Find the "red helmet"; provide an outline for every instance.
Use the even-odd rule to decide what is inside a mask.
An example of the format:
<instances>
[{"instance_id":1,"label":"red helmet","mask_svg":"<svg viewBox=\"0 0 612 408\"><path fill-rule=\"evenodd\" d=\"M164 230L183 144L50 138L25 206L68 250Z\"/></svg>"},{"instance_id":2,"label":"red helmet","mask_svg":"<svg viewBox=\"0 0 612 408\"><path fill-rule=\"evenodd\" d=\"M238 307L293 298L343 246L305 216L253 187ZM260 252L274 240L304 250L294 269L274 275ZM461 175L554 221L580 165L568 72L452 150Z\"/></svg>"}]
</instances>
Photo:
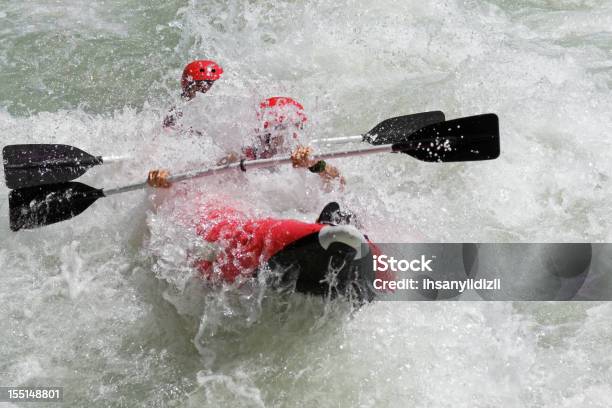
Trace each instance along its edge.
<instances>
[{"instance_id":1,"label":"red helmet","mask_svg":"<svg viewBox=\"0 0 612 408\"><path fill-rule=\"evenodd\" d=\"M260 110L258 114L258 118L263 121L263 127L266 129L271 126L288 124L292 124L300 129L307 120L307 116L305 115L303 106L299 103L290 97L272 97L265 100L260 103Z\"/></svg>"},{"instance_id":2,"label":"red helmet","mask_svg":"<svg viewBox=\"0 0 612 408\"><path fill-rule=\"evenodd\" d=\"M192 81L214 81L218 80L223 72L223 68L215 62L210 60L196 60L185 66L181 79L181 85L184 90Z\"/></svg>"}]
</instances>

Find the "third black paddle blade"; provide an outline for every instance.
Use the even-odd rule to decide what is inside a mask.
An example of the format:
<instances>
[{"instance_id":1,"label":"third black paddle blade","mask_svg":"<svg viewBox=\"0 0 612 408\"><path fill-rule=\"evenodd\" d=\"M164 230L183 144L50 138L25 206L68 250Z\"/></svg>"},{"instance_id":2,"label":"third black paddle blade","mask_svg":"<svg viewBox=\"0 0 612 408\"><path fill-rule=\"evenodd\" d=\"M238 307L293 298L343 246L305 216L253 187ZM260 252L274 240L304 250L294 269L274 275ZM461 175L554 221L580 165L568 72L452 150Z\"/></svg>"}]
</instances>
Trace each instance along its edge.
<instances>
[{"instance_id":1,"label":"third black paddle blade","mask_svg":"<svg viewBox=\"0 0 612 408\"><path fill-rule=\"evenodd\" d=\"M500 153L499 126L497 115L491 113L461 118L430 125L420 129L410 136L409 142L393 144L393 151L406 153L420 160L428 162L455 162L489 160L499 157Z\"/></svg>"},{"instance_id":2,"label":"third black paddle blade","mask_svg":"<svg viewBox=\"0 0 612 408\"><path fill-rule=\"evenodd\" d=\"M51 184L73 180L85 173L89 168L102 163L101 157L95 157L75 147L62 144L22 144L18 145L11 145L3 147L3 161L7 188L15 189L45 184Z\"/></svg>"},{"instance_id":3,"label":"third black paddle blade","mask_svg":"<svg viewBox=\"0 0 612 408\"><path fill-rule=\"evenodd\" d=\"M363 140L373 145L378 145L398 143L404 142L409 140L409 136L419 129L432 124L443 122L445 119L444 113L440 111L426 112L396 117L384 120L363 136Z\"/></svg>"},{"instance_id":4,"label":"third black paddle blade","mask_svg":"<svg viewBox=\"0 0 612 408\"><path fill-rule=\"evenodd\" d=\"M58 184L29 187L11 191L9 195L10 229L16 231L22 229L32 229L69 219L81 213L98 199L104 196L103 191L77 182L58 183Z\"/></svg>"}]
</instances>

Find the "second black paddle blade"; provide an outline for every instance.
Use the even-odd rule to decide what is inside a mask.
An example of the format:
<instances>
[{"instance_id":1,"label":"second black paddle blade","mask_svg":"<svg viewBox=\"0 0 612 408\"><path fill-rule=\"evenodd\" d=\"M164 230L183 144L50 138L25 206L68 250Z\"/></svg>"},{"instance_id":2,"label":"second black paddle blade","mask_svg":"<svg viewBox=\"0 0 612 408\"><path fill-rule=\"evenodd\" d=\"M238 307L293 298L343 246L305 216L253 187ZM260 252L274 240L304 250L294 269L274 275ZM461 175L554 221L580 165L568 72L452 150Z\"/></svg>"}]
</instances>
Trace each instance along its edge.
<instances>
[{"instance_id":1,"label":"second black paddle blade","mask_svg":"<svg viewBox=\"0 0 612 408\"><path fill-rule=\"evenodd\" d=\"M430 125L415 132L410 138L410 142L394 144L393 151L406 153L420 160L428 162L456 162L490 160L499 157L500 153L499 124L497 115L491 113L461 118Z\"/></svg>"},{"instance_id":2,"label":"second black paddle blade","mask_svg":"<svg viewBox=\"0 0 612 408\"><path fill-rule=\"evenodd\" d=\"M102 163L102 159L91 155L75 147L62 144L21 144L19 145L11 145L3 147L3 160L6 184L10 189L15 189L45 184L50 184L74 180L86 172L89 168Z\"/></svg>"},{"instance_id":3,"label":"second black paddle blade","mask_svg":"<svg viewBox=\"0 0 612 408\"><path fill-rule=\"evenodd\" d=\"M444 113L440 111L426 112L396 117L384 120L363 136L363 140L373 145L378 145L398 143L404 142L409 140L409 136L419 129L432 124L443 122L445 119Z\"/></svg>"},{"instance_id":4,"label":"second black paddle blade","mask_svg":"<svg viewBox=\"0 0 612 408\"><path fill-rule=\"evenodd\" d=\"M10 226L11 230L31 229L55 223L69 219L81 213L98 199L104 196L103 191L77 182L69 182L57 184L31 187L11 191L9 195Z\"/></svg>"}]
</instances>

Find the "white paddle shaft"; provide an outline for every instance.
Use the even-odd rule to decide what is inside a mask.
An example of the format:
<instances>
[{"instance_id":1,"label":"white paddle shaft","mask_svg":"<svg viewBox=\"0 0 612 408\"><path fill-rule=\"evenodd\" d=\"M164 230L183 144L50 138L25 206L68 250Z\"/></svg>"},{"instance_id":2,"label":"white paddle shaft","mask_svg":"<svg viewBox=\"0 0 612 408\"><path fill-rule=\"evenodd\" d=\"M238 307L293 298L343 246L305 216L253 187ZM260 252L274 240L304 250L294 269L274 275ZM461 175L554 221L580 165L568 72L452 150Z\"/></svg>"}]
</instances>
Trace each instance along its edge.
<instances>
[{"instance_id":1,"label":"white paddle shaft","mask_svg":"<svg viewBox=\"0 0 612 408\"><path fill-rule=\"evenodd\" d=\"M193 170L167 177L169 182L178 182L201 177L221 174L236 170L245 171L248 169L258 169L272 167L285 164L292 164L291 156L282 156L284 157L254 160L244 160L235 163L209 168ZM392 144L387 145L373 146L349 150L317 154L311 157L316 160L323 160L366 155L387 152L393 152ZM144 182L112 189L105 190L103 195L107 196L140 189L147 187L148 183Z\"/></svg>"},{"instance_id":2,"label":"white paddle shaft","mask_svg":"<svg viewBox=\"0 0 612 408\"><path fill-rule=\"evenodd\" d=\"M315 139L311 141L311 144L321 144L319 145L326 144L328 145L333 144L337 144L353 142L363 142L363 135L356 135L354 136L346 136L334 138L327 138Z\"/></svg>"},{"instance_id":3,"label":"white paddle shaft","mask_svg":"<svg viewBox=\"0 0 612 408\"><path fill-rule=\"evenodd\" d=\"M111 164L123 161L128 160L132 157L128 156L110 156L108 157L102 157L102 163L105 164Z\"/></svg>"}]
</instances>

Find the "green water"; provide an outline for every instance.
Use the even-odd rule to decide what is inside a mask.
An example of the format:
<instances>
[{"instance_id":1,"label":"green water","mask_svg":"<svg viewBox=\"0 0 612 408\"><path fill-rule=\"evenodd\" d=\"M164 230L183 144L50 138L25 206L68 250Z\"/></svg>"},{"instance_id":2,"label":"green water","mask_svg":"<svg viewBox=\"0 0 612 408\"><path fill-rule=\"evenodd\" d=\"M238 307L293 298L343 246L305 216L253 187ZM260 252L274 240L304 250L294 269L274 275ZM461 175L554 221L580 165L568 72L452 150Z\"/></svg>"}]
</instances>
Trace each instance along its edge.
<instances>
[{"instance_id":1,"label":"green water","mask_svg":"<svg viewBox=\"0 0 612 408\"><path fill-rule=\"evenodd\" d=\"M194 58L213 58L225 68L224 76L202 102L212 107L227 96L252 100L288 94L303 102L309 116L307 135L314 138L362 133L387 117L435 109L444 110L448 118L495 111L500 117L502 154L497 161L463 164L425 164L396 154L335 162L348 180L344 193L322 193L316 179L289 169L228 179L213 178L187 185L207 196L223 195L240 200L266 215L313 220L325 203L337 199L355 212L370 236L380 242L401 242L413 236L444 242L515 241L610 241L612 175L610 130L612 126L612 4L608 1L393 1L270 0L114 1L54 0L15 2L0 0L0 139L2 144L51 142L71 144L100 155L130 154L132 160L92 170L81 181L100 188L142 181L148 169L165 166L172 169L208 165L225 153L214 138L198 138L164 132L160 125L166 110L177 101L182 65ZM148 195L138 192L101 200L74 220L31 232L9 233L7 188L0 189L0 386L35 385L44 382L65 387L67 406L219 407L355 407L608 407L612 398L611 305L586 303L440 303L376 302L352 313L310 299L259 299L249 294L182 290L185 278L195 273L184 264L192 234L178 230L171 213L151 214ZM205 129L240 121L231 107L214 116L205 110L193 120ZM604 259L595 266L604 274L611 263ZM223 134L239 144L248 136ZM194 203L182 203L188 212Z\"/></svg>"}]
</instances>

